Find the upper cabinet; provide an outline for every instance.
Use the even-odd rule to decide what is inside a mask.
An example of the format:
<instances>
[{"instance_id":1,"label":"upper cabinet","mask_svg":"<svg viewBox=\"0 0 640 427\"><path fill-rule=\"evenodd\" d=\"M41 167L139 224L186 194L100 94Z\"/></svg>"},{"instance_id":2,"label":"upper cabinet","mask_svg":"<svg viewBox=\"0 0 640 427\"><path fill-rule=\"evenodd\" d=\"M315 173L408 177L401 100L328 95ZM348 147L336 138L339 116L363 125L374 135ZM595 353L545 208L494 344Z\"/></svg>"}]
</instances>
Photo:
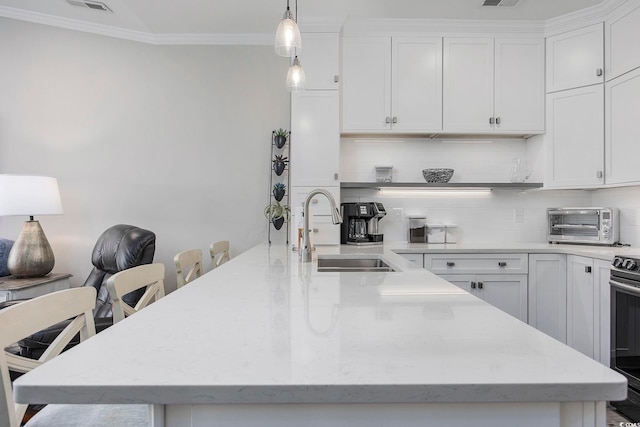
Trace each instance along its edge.
<instances>
[{"instance_id":1,"label":"upper cabinet","mask_svg":"<svg viewBox=\"0 0 640 427\"><path fill-rule=\"evenodd\" d=\"M640 67L640 50L637 45L640 40L640 5L636 2L629 2L617 10L610 16L606 20L605 24L606 54L605 58L608 81L634 69Z\"/></svg>"},{"instance_id":2,"label":"upper cabinet","mask_svg":"<svg viewBox=\"0 0 640 427\"><path fill-rule=\"evenodd\" d=\"M556 35L547 38L546 47L547 70L546 75L547 93L600 83L604 82L604 50L603 24L595 24L590 26Z\"/></svg>"},{"instance_id":3,"label":"upper cabinet","mask_svg":"<svg viewBox=\"0 0 640 427\"><path fill-rule=\"evenodd\" d=\"M343 37L342 132L436 132L442 129L442 39L421 37Z\"/></svg>"},{"instance_id":4,"label":"upper cabinet","mask_svg":"<svg viewBox=\"0 0 640 427\"><path fill-rule=\"evenodd\" d=\"M302 33L303 48L299 55L300 62L305 72L307 90L339 90L339 58L340 41L338 33Z\"/></svg>"},{"instance_id":5,"label":"upper cabinet","mask_svg":"<svg viewBox=\"0 0 640 427\"><path fill-rule=\"evenodd\" d=\"M538 133L544 132L544 43L542 39L530 38L444 38L443 103L443 131L448 132Z\"/></svg>"}]
</instances>

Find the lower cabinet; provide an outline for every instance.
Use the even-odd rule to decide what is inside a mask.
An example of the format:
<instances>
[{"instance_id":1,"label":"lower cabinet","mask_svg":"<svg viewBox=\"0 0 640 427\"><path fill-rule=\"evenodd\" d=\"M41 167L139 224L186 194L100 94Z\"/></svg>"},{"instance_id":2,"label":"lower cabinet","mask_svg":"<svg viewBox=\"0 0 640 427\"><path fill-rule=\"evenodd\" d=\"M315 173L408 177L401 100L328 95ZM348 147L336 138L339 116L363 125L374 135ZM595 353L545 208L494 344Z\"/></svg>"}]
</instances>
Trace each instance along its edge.
<instances>
[{"instance_id":1,"label":"lower cabinet","mask_svg":"<svg viewBox=\"0 0 640 427\"><path fill-rule=\"evenodd\" d=\"M439 275L444 279L455 285L480 298L490 304L527 323L527 275L488 275L480 274L478 275Z\"/></svg>"},{"instance_id":2,"label":"lower cabinet","mask_svg":"<svg viewBox=\"0 0 640 427\"><path fill-rule=\"evenodd\" d=\"M567 256L563 254L530 254L529 259L528 320L530 325L561 342L566 343L567 333Z\"/></svg>"},{"instance_id":3,"label":"lower cabinet","mask_svg":"<svg viewBox=\"0 0 640 427\"><path fill-rule=\"evenodd\" d=\"M418 266L422 268L424 268L424 255L421 253L400 253L397 255L399 255L408 260L414 263Z\"/></svg>"}]
</instances>

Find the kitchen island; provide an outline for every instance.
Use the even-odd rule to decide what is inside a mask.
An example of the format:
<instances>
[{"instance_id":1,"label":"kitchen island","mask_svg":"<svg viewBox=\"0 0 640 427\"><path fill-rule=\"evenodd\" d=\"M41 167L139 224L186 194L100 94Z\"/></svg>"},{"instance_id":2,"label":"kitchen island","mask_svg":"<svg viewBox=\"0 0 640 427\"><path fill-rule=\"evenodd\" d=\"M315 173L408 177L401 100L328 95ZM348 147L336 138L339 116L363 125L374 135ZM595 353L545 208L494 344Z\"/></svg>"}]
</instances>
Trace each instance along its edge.
<instances>
[{"instance_id":1,"label":"kitchen island","mask_svg":"<svg viewBox=\"0 0 640 427\"><path fill-rule=\"evenodd\" d=\"M287 247L260 245L250 250L17 380L13 389L17 403L145 403L153 405L154 425L179 426L324 426L328 425L393 426L492 426L503 425L565 427L605 425L605 401L626 398L626 380L618 374L384 248L327 247L317 250L321 254L370 255L384 258L396 272L317 272L317 262L302 264Z\"/></svg>"}]
</instances>

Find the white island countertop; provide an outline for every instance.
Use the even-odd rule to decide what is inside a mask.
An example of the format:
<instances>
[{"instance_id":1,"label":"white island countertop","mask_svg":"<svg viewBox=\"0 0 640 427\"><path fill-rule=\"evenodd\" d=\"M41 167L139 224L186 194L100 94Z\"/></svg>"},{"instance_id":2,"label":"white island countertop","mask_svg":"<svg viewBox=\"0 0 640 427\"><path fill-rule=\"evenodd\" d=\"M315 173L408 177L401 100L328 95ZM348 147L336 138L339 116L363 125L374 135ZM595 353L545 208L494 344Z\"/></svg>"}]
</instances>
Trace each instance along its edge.
<instances>
[{"instance_id":1,"label":"white island countertop","mask_svg":"<svg viewBox=\"0 0 640 427\"><path fill-rule=\"evenodd\" d=\"M69 351L16 381L14 393L18 403L149 403L163 405L190 404L282 404L530 402L599 402L626 398L626 381L622 376L395 254L388 246L362 250L343 246L320 248L317 253L367 253L380 255L401 271L389 273L353 273L317 272L315 262L302 265L287 247L259 245Z\"/></svg>"}]
</instances>

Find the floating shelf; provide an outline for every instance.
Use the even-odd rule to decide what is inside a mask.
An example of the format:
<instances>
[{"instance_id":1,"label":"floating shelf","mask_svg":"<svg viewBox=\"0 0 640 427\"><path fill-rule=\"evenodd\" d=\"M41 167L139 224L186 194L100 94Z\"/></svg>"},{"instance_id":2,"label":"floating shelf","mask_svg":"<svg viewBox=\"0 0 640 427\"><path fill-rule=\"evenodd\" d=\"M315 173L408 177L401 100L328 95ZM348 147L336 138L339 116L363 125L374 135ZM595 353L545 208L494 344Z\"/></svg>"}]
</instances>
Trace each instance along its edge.
<instances>
[{"instance_id":1,"label":"floating shelf","mask_svg":"<svg viewBox=\"0 0 640 427\"><path fill-rule=\"evenodd\" d=\"M476 189L479 188L502 189L531 189L542 188L542 183L478 183L429 183L425 182L421 183L376 182L343 182L339 185L343 188L371 188L375 189L390 188L423 189L429 189L433 188L438 189L445 189L449 188L453 189L470 188Z\"/></svg>"}]
</instances>

